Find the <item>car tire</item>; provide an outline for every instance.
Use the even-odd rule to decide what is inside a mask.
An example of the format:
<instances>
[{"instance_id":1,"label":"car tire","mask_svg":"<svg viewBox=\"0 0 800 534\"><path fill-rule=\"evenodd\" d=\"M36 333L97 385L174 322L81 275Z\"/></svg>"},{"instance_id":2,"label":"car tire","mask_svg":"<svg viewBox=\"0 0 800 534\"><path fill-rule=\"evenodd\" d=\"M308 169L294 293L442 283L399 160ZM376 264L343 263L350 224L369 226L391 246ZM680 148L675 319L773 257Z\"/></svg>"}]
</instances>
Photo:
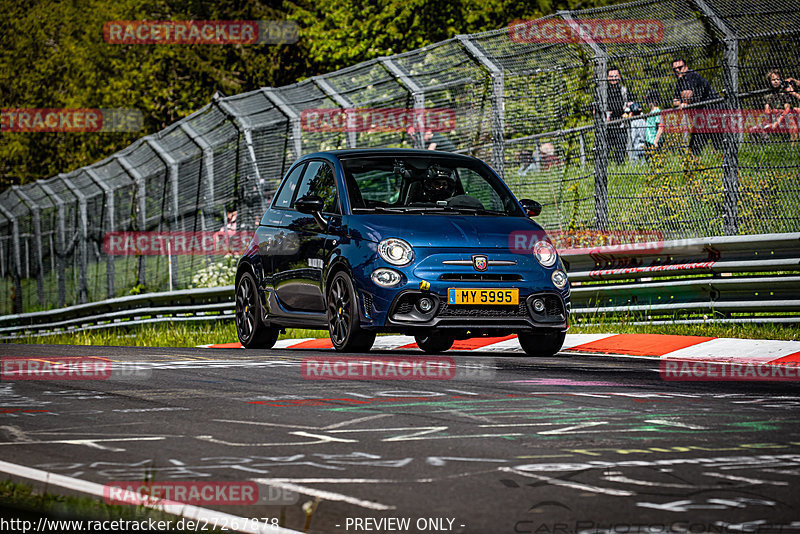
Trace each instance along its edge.
<instances>
[{"instance_id":1,"label":"car tire","mask_svg":"<svg viewBox=\"0 0 800 534\"><path fill-rule=\"evenodd\" d=\"M247 349L267 349L273 347L279 335L279 329L274 327L268 327L263 324L261 319L262 315L261 304L254 275L246 271L238 278L235 289L235 318L237 334L242 345Z\"/></svg>"},{"instance_id":2,"label":"car tire","mask_svg":"<svg viewBox=\"0 0 800 534\"><path fill-rule=\"evenodd\" d=\"M370 351L377 333L363 330L360 325L360 317L358 303L355 290L352 281L346 272L340 271L334 275L329 287L326 297L328 322L331 341L335 349L342 352L365 352Z\"/></svg>"},{"instance_id":3,"label":"car tire","mask_svg":"<svg viewBox=\"0 0 800 534\"><path fill-rule=\"evenodd\" d=\"M522 348L528 356L539 357L548 357L556 355L563 345L566 336L566 332L548 332L550 333L532 334L519 333L518 338L519 342Z\"/></svg>"},{"instance_id":4,"label":"car tire","mask_svg":"<svg viewBox=\"0 0 800 534\"><path fill-rule=\"evenodd\" d=\"M427 333L423 335L416 335L414 336L417 346L427 354L437 354L445 351L451 348L455 339L453 335L438 333Z\"/></svg>"}]
</instances>

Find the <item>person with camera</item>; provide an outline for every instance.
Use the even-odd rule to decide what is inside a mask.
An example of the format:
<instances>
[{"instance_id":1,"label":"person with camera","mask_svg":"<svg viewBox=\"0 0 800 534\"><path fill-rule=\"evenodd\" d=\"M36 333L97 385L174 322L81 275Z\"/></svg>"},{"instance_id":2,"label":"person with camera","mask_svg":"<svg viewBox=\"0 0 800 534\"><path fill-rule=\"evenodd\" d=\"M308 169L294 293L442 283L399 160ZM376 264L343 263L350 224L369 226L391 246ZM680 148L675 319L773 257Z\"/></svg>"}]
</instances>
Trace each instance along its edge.
<instances>
[{"instance_id":1,"label":"person with camera","mask_svg":"<svg viewBox=\"0 0 800 534\"><path fill-rule=\"evenodd\" d=\"M766 132L776 132L780 127L788 130L793 143L798 139L798 113L800 113L800 82L792 77L783 78L779 70L773 69L766 74L769 85L769 92L765 97L765 112L771 122L763 127Z\"/></svg>"},{"instance_id":2,"label":"person with camera","mask_svg":"<svg viewBox=\"0 0 800 534\"><path fill-rule=\"evenodd\" d=\"M692 109L720 109L719 103L714 101L721 99L719 94L714 90L709 81L696 71L689 69L685 59L679 57L672 61L672 71L676 78L676 84L673 97L673 105L680 110L688 107ZM690 123L689 150L696 156L701 153L706 144L710 143L715 150L722 151L723 137L717 132L696 132ZM691 112L687 115L691 118L695 112Z\"/></svg>"}]
</instances>

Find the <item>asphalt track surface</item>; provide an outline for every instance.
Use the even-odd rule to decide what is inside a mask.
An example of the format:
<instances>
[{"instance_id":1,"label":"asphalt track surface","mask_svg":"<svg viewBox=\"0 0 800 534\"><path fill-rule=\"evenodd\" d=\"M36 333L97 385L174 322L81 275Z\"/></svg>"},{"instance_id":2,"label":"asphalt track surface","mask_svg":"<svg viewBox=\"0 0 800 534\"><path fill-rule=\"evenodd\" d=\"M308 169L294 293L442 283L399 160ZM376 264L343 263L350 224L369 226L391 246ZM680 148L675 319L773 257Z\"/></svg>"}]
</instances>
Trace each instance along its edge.
<instances>
[{"instance_id":1,"label":"asphalt track surface","mask_svg":"<svg viewBox=\"0 0 800 534\"><path fill-rule=\"evenodd\" d=\"M3 357L80 357L109 359L116 363L115 374L106 380L18 381L0 383L0 458L6 462L104 485L111 481L258 481L260 502L249 506L203 505L207 508L246 518L281 518L282 526L303 532L306 519L302 504L319 499L308 530L317 533L376 532L538 533L617 532L800 532L800 390L797 383L697 382L662 381L655 360L577 354L537 360L523 355L446 353L456 363L456 376L448 380L307 380L300 371L303 360L335 355L326 350L187 349L26 345L0 345ZM370 356L420 357L420 351L372 352ZM408 528L399 523L378 523L383 518L409 519ZM49 491L70 492L50 485Z\"/></svg>"}]
</instances>

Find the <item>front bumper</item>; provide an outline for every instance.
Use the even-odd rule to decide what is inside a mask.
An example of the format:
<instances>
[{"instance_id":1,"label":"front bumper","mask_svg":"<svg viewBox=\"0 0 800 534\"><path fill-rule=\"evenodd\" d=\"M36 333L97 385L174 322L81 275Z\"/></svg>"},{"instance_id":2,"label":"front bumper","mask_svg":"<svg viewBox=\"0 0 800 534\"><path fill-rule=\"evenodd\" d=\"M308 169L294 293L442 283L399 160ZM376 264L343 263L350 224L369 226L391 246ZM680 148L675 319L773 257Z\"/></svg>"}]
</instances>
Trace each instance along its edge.
<instances>
[{"instance_id":1,"label":"front bumper","mask_svg":"<svg viewBox=\"0 0 800 534\"><path fill-rule=\"evenodd\" d=\"M402 274L402 283L390 288L380 287L371 280L370 275L376 268L388 266L379 259L362 263L354 272L362 314L362 328L389 331L408 331L416 329L445 328L457 328L471 330L487 330L530 331L544 328L565 330L568 326L570 308L569 287L558 289L551 280L553 271L564 268L561 262L550 268L544 268L530 255L514 254L507 251L489 250L455 251L438 249L434 252L419 250L420 259L407 267L394 269ZM449 305L447 297L450 288L472 289L479 288L507 289L516 288L519 293L519 305ZM479 272L471 266L471 262L462 264L476 253L485 254L490 262L488 269ZM424 295L436 303L430 312L424 313L414 304ZM542 298L545 302L545 309L537 313L532 305L533 299Z\"/></svg>"},{"instance_id":2,"label":"front bumper","mask_svg":"<svg viewBox=\"0 0 800 534\"><path fill-rule=\"evenodd\" d=\"M568 313L569 301L555 291L549 291L532 293L521 299L517 306L484 305L449 305L445 296L427 291L408 290L398 294L389 308L385 322L386 326L427 328L492 329L505 328L526 330L543 328L554 329L566 329L568 325ZM423 297L429 298L435 302L434 308L427 313L423 313L416 304ZM545 308L540 312L535 311L533 303L537 298L545 302Z\"/></svg>"}]
</instances>

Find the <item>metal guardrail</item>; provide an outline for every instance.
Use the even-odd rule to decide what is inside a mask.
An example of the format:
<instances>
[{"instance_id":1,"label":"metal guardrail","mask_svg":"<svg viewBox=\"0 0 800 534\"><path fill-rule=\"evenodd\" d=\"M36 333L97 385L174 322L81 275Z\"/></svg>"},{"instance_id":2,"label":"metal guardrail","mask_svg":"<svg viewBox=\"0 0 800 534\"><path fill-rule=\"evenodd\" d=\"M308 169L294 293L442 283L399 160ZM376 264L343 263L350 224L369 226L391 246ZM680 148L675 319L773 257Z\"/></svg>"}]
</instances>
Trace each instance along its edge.
<instances>
[{"instance_id":1,"label":"metal guardrail","mask_svg":"<svg viewBox=\"0 0 800 534\"><path fill-rule=\"evenodd\" d=\"M115 298L48 311L0 316L0 340L17 339L31 335L54 335L96 329L138 325L158 322L175 321L194 321L232 319L234 311L234 285L168 292L148 293L138 295Z\"/></svg>"},{"instance_id":2,"label":"metal guardrail","mask_svg":"<svg viewBox=\"0 0 800 534\"><path fill-rule=\"evenodd\" d=\"M800 323L800 233L786 233L667 241L567 250L562 252L572 286L571 291L572 314L589 318L610 315L615 319L625 315L627 324L694 324L706 322L739 323L753 322ZM51 335L95 329L170 321L232 320L234 308L234 286L222 287L142 294L47 311L4 316L0 317L0 340L16 339L30 335ZM740 314L758 314L748 317Z\"/></svg>"},{"instance_id":3,"label":"metal guardrail","mask_svg":"<svg viewBox=\"0 0 800 534\"><path fill-rule=\"evenodd\" d=\"M595 315L614 314L660 322L667 316L700 314L711 315L714 320L736 321L731 314L754 313L761 315L741 322L772 322L779 317L782 322L800 322L800 315L786 315L800 312L800 272L800 238L800 233L786 233L678 240L567 251L561 256L567 264L571 284L572 310L573 315ZM696 322L704 320L682 316L669 322Z\"/></svg>"}]
</instances>

